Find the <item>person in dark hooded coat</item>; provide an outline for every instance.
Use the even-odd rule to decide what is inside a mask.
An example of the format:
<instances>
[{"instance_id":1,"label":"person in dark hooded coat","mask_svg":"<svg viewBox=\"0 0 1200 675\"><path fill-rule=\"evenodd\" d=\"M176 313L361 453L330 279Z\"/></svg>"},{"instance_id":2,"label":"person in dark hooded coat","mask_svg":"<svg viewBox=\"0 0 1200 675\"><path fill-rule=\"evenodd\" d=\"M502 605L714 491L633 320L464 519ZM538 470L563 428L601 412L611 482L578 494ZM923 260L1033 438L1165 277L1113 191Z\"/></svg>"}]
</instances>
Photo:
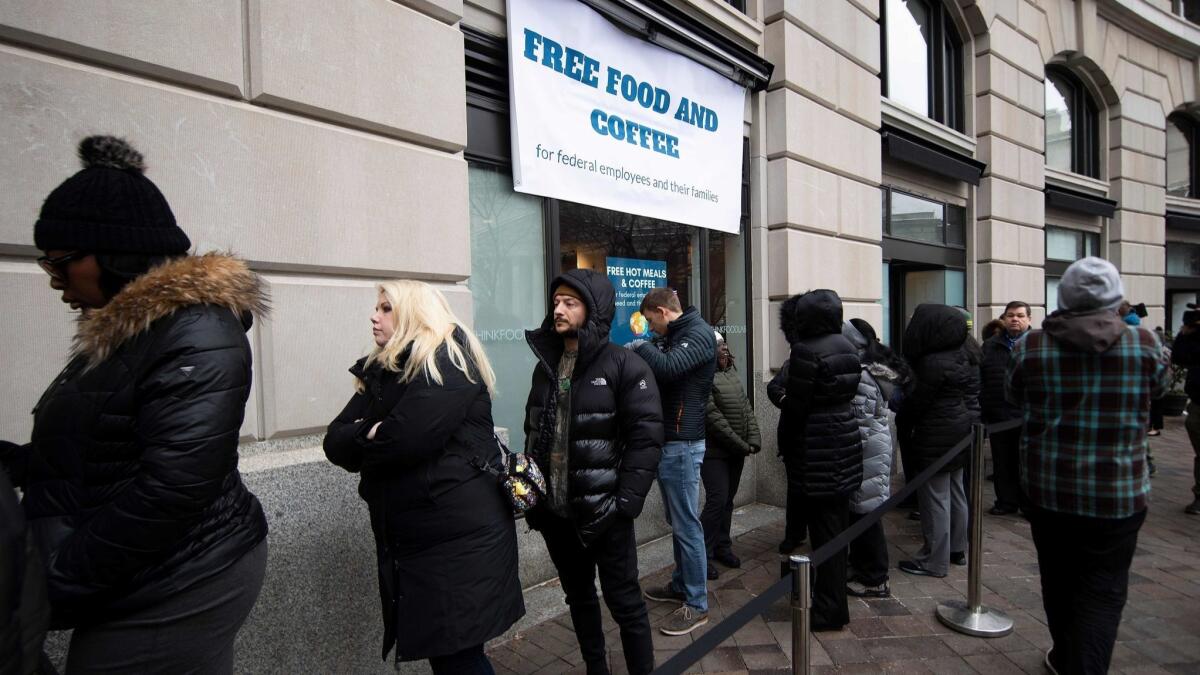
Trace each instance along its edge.
<instances>
[{"instance_id":1,"label":"person in dark hooded coat","mask_svg":"<svg viewBox=\"0 0 1200 675\"><path fill-rule=\"evenodd\" d=\"M789 418L784 456L789 482L800 482L805 493L808 527L814 550L834 538L848 526L850 497L862 483L863 461L861 436L852 405L859 384L861 364L857 349L842 334L842 303L835 291L822 289L791 297L781 307L781 327L791 346L783 414ZM846 592L846 552L844 548L816 569L812 615L813 630L837 630L849 622Z\"/></svg>"},{"instance_id":2,"label":"person in dark hooded coat","mask_svg":"<svg viewBox=\"0 0 1200 675\"><path fill-rule=\"evenodd\" d=\"M615 310L615 291L607 277L591 270L575 269L558 276L550 286L550 311L540 328L527 332L527 341L537 358L526 408L526 453L536 461L548 481L546 500L525 514L528 525L542 534L561 583L588 674L607 674L604 632L594 580L599 575L603 597L619 629L628 672L635 674L653 671L654 651L648 614L639 581L633 520L640 514L657 473L664 436L661 399L653 373L645 361L632 350L609 343L609 333Z\"/></svg>"},{"instance_id":3,"label":"person in dark hooded coat","mask_svg":"<svg viewBox=\"0 0 1200 675\"><path fill-rule=\"evenodd\" d=\"M980 420L978 394L980 387L979 370L967 344L969 336L966 314L958 308L936 304L921 304L916 309L905 331L903 342L904 355L915 373L915 387L905 398L897 417L898 435L902 450L911 458L916 473L923 471L971 433L972 425ZM936 475L917 490L925 545L909 560L899 562L899 569L910 574L943 577L947 574L951 560L964 561L967 533L967 504L963 481L965 453L960 453Z\"/></svg>"}]
</instances>

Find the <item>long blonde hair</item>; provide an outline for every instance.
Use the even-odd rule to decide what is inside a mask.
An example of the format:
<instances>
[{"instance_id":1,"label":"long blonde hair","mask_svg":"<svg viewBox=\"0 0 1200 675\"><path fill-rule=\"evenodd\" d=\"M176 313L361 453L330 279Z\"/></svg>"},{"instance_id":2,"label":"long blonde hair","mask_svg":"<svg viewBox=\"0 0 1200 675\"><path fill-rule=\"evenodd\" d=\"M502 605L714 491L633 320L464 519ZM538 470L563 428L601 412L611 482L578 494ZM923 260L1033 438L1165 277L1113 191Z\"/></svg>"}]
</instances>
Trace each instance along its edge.
<instances>
[{"instance_id":1,"label":"long blonde hair","mask_svg":"<svg viewBox=\"0 0 1200 675\"><path fill-rule=\"evenodd\" d=\"M367 364L380 363L386 369L399 372L401 382L410 382L420 374L440 386L444 381L437 365L437 352L445 343L451 363L463 373L471 383L476 383L471 364L491 395L495 396L495 375L481 344L472 332L466 328L453 312L443 294L428 284L411 280L397 280L380 283L377 288L392 306L394 333L384 346L374 348L367 358ZM453 335L460 326L465 336L466 353ZM401 370L399 362L402 355L411 345L411 351Z\"/></svg>"}]
</instances>

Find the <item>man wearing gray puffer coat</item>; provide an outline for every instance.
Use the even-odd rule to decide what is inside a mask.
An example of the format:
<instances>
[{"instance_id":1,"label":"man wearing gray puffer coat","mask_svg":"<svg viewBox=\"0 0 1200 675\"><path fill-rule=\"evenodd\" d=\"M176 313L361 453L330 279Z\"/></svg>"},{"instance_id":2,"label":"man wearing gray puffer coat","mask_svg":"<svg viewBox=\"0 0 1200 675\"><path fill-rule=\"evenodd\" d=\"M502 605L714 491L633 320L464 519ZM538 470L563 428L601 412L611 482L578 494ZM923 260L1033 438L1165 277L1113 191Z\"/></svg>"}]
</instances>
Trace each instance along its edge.
<instances>
[{"instance_id":1,"label":"man wearing gray puffer coat","mask_svg":"<svg viewBox=\"0 0 1200 675\"><path fill-rule=\"evenodd\" d=\"M863 476L861 486L850 498L850 524L854 523L884 503L890 497L890 478L893 462L892 435L889 427L888 402L895 387L902 386L908 380L907 367L899 356L877 341L874 329L865 321L857 319L843 323L842 333L858 351L862 366L861 378L852 405L862 435L863 451ZM881 520L876 522L849 544L849 565L854 570L847 583L847 594L859 597L886 597L890 595L887 545Z\"/></svg>"}]
</instances>

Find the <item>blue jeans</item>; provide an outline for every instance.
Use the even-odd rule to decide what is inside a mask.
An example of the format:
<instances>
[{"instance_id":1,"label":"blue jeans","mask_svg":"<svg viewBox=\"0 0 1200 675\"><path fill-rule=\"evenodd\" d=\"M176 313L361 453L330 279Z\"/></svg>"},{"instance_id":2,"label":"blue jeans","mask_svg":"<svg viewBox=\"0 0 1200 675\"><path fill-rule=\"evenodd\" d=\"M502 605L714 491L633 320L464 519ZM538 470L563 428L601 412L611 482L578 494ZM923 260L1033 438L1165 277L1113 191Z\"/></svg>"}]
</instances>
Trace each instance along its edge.
<instances>
[{"instance_id":1,"label":"blue jeans","mask_svg":"<svg viewBox=\"0 0 1200 675\"><path fill-rule=\"evenodd\" d=\"M702 466L705 453L705 440L691 441L670 441L664 444L658 470L659 485L664 501L667 520L672 527L673 548L675 567L670 585L686 595L685 603L698 611L707 612L707 562L703 529L699 515L699 490Z\"/></svg>"}]
</instances>

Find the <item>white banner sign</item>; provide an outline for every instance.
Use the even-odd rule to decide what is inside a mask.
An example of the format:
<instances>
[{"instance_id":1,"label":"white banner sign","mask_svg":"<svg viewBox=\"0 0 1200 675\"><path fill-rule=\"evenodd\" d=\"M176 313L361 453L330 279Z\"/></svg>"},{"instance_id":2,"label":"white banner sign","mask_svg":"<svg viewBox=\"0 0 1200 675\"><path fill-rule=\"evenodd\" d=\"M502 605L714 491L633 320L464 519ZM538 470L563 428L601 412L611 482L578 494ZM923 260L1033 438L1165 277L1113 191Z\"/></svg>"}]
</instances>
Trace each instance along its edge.
<instances>
[{"instance_id":1,"label":"white banner sign","mask_svg":"<svg viewBox=\"0 0 1200 675\"><path fill-rule=\"evenodd\" d=\"M508 0L508 19L512 145L514 190L733 233L739 231L745 88L694 61L622 32L594 10L575 0Z\"/></svg>"}]
</instances>

